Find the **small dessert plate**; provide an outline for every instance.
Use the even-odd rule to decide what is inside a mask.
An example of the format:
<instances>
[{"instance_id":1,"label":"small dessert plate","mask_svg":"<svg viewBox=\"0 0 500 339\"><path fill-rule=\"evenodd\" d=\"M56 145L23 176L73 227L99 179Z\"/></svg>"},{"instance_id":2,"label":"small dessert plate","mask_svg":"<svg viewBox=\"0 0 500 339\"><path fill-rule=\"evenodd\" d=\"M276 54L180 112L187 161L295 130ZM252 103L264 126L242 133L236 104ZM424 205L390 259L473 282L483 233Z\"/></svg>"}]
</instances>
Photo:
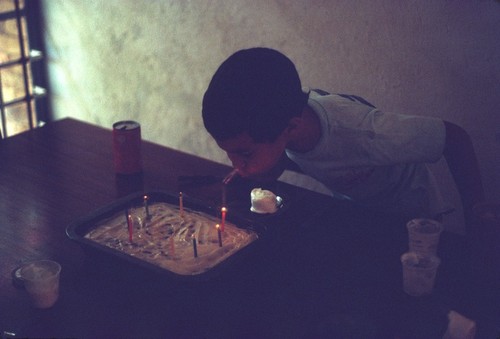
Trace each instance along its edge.
<instances>
[{"instance_id":1,"label":"small dessert plate","mask_svg":"<svg viewBox=\"0 0 500 339\"><path fill-rule=\"evenodd\" d=\"M267 190L263 190L258 188L252 190L251 195L251 204L250 211L259 214L273 214L277 212L283 205L283 200L280 196L276 196L273 192Z\"/></svg>"},{"instance_id":2,"label":"small dessert plate","mask_svg":"<svg viewBox=\"0 0 500 339\"><path fill-rule=\"evenodd\" d=\"M283 199L279 196L276 197L277 208L280 209L283 205Z\"/></svg>"}]
</instances>

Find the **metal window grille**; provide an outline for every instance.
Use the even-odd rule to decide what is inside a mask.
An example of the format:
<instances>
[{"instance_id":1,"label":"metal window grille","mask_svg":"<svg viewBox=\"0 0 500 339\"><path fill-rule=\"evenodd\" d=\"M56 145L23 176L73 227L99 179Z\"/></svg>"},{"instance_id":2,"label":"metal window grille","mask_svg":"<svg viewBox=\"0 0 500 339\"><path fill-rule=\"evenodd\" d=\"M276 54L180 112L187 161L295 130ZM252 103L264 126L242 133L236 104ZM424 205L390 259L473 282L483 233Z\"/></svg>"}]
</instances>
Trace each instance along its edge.
<instances>
[{"instance_id":1,"label":"metal window grille","mask_svg":"<svg viewBox=\"0 0 500 339\"><path fill-rule=\"evenodd\" d=\"M29 5L33 6L34 2L30 0L0 0L0 110L1 124L0 137L4 138L36 127L43 122L37 111L37 101L46 96L46 91L44 87L34 85L34 71L36 64L43 60L43 52L36 49L30 49L28 37Z\"/></svg>"}]
</instances>

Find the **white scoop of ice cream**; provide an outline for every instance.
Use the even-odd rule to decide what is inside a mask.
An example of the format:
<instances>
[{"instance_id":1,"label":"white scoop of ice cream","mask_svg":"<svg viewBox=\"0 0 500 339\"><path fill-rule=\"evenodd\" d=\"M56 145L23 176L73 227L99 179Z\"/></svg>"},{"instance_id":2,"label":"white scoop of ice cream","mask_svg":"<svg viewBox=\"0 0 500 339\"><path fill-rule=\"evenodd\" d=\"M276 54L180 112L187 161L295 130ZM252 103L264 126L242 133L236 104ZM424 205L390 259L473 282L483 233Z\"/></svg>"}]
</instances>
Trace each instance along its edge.
<instances>
[{"instance_id":1,"label":"white scoop of ice cream","mask_svg":"<svg viewBox=\"0 0 500 339\"><path fill-rule=\"evenodd\" d=\"M260 188L256 188L251 191L251 206L250 210L253 212L262 214L269 213L273 213L277 211L279 204L279 198L272 192L267 190L263 190Z\"/></svg>"}]
</instances>

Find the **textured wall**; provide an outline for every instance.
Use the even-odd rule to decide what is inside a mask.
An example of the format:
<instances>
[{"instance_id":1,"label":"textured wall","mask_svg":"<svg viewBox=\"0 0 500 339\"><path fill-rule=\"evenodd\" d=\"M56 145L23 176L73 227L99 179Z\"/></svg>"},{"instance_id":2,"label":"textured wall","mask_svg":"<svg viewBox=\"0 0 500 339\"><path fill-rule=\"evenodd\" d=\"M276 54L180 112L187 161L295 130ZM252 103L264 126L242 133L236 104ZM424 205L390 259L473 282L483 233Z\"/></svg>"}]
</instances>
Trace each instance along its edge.
<instances>
[{"instance_id":1,"label":"textured wall","mask_svg":"<svg viewBox=\"0 0 500 339\"><path fill-rule=\"evenodd\" d=\"M226 157L204 131L200 114L201 98L211 76L219 64L233 51L252 46L269 46L283 51L294 60L305 85L361 95L385 110L411 114L437 116L459 123L471 132L479 156L489 199L500 199L500 65L500 2L492 0L426 0L356 0L233 0L179 1L129 0L44 0L54 118L70 116L109 127L119 119L137 119L142 125L145 139L226 163Z\"/></svg>"}]
</instances>

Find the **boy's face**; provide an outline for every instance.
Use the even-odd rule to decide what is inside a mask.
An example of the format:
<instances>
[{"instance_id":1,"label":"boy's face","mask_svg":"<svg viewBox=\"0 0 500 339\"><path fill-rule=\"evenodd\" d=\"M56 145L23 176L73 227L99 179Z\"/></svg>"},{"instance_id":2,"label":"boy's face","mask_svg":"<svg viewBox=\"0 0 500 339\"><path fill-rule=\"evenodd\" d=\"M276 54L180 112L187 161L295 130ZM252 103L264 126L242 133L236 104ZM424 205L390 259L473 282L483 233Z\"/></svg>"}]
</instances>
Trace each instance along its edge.
<instances>
[{"instance_id":1,"label":"boy's face","mask_svg":"<svg viewBox=\"0 0 500 339\"><path fill-rule=\"evenodd\" d=\"M233 138L222 141L217 141L218 146L226 152L233 165L242 177L257 177L272 171L279 162L286 146L286 140L283 134L278 137L276 141L270 142L257 143L245 132Z\"/></svg>"}]
</instances>

